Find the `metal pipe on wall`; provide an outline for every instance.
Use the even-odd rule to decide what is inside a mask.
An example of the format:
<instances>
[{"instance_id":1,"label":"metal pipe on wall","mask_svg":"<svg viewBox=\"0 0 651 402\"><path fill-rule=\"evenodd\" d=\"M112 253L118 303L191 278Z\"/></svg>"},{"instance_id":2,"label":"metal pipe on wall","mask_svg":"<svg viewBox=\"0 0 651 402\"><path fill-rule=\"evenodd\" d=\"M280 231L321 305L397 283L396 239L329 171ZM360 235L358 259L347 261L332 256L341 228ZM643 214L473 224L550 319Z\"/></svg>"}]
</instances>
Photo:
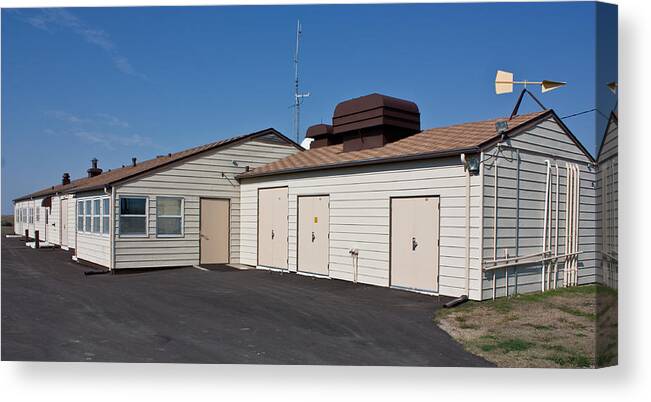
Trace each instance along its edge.
<instances>
[{"instance_id":1,"label":"metal pipe on wall","mask_svg":"<svg viewBox=\"0 0 651 402\"><path fill-rule=\"evenodd\" d=\"M558 251L559 247L558 242L559 216L559 168L557 163L555 163L556 184L555 199L555 218L554 255L558 258ZM557 275L558 261L557 258L554 262L554 275L553 286L555 290L557 286Z\"/></svg>"},{"instance_id":2,"label":"metal pipe on wall","mask_svg":"<svg viewBox=\"0 0 651 402\"><path fill-rule=\"evenodd\" d=\"M498 162L499 160L496 154L494 165L494 194L493 217L493 258L497 260L497 231L498 197Z\"/></svg>"},{"instance_id":3,"label":"metal pipe on wall","mask_svg":"<svg viewBox=\"0 0 651 402\"><path fill-rule=\"evenodd\" d=\"M575 252L579 250L579 225L581 221L581 168L577 165L575 165L576 173L576 191L575 201L576 203L575 218L574 233L575 231L574 248ZM575 286L579 284L579 255L577 254L574 258L574 284Z\"/></svg>"},{"instance_id":4,"label":"metal pipe on wall","mask_svg":"<svg viewBox=\"0 0 651 402\"><path fill-rule=\"evenodd\" d=\"M470 294L470 230L471 208L470 210L471 194L471 180L470 171L466 166L466 204L465 208L466 218L465 226L466 246L465 265L466 275L466 294L469 298Z\"/></svg>"},{"instance_id":5,"label":"metal pipe on wall","mask_svg":"<svg viewBox=\"0 0 651 402\"><path fill-rule=\"evenodd\" d=\"M551 167L549 160L545 160L546 166L546 185L545 189L544 212L543 224L542 243L542 251L544 254L547 250L547 246L546 242L547 238L547 224L548 212L549 190L550 171ZM544 291L545 289L545 265L544 261L541 268L541 290Z\"/></svg>"}]
</instances>

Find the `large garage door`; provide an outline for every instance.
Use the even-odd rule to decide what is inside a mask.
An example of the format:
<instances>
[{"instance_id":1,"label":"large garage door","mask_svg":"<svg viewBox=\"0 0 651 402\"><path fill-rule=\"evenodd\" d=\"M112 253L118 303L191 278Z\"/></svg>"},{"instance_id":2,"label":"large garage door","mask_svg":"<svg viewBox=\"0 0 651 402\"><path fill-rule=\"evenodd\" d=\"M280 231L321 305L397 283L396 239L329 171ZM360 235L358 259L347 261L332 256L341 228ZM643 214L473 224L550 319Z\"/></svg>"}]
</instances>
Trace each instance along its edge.
<instances>
[{"instance_id":1,"label":"large garage door","mask_svg":"<svg viewBox=\"0 0 651 402\"><path fill-rule=\"evenodd\" d=\"M298 271L326 276L329 275L328 263L329 251L329 196L300 196L298 202Z\"/></svg>"},{"instance_id":2,"label":"large garage door","mask_svg":"<svg viewBox=\"0 0 651 402\"><path fill-rule=\"evenodd\" d=\"M266 267L282 269L288 269L288 188L259 189L258 220L258 265Z\"/></svg>"},{"instance_id":3,"label":"large garage door","mask_svg":"<svg viewBox=\"0 0 651 402\"><path fill-rule=\"evenodd\" d=\"M438 292L439 250L439 197L415 197L413 198L395 198L391 200L391 286L429 292Z\"/></svg>"}]
</instances>

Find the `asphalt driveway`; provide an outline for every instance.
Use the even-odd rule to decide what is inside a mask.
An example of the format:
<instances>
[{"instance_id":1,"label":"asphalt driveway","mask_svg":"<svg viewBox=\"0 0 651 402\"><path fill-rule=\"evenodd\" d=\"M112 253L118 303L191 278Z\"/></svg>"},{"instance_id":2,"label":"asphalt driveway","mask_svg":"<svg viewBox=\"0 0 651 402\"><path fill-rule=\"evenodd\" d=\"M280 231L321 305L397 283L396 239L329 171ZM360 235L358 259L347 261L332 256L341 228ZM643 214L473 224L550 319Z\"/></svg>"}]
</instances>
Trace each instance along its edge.
<instances>
[{"instance_id":1,"label":"asphalt driveway","mask_svg":"<svg viewBox=\"0 0 651 402\"><path fill-rule=\"evenodd\" d=\"M488 362L467 352L431 321L441 299L395 290L331 280L253 270L213 269L209 271L187 268L133 274L84 276L87 268L72 261L65 250L27 249L18 239L3 238L1 259L2 321L1 360L222 363L447 366L489 366Z\"/></svg>"}]
</instances>

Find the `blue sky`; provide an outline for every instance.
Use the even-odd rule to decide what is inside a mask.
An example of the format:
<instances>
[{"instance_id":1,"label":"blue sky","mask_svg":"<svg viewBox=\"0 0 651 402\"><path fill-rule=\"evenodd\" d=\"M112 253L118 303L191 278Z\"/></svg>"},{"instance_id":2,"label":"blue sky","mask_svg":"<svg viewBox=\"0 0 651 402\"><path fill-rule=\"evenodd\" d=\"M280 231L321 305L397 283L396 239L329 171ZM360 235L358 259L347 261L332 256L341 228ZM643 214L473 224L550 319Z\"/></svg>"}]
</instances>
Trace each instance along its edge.
<instances>
[{"instance_id":1,"label":"blue sky","mask_svg":"<svg viewBox=\"0 0 651 402\"><path fill-rule=\"evenodd\" d=\"M302 107L302 129L312 124L330 121L335 103L374 91L415 101L420 107L423 128L509 115L518 94L495 96L493 82L497 68L515 72L516 79L568 81L566 88L542 95L536 87L531 89L545 105L563 116L597 107L606 115L617 101L604 84L617 79L617 47L616 8L592 3L513 3L505 4L202 7L28 9L2 10L2 214L10 213L13 198L59 182L64 171L76 178L84 175L94 156L105 169L129 163L132 156L144 159L268 127L292 134L293 57L296 21L300 17L303 27L301 66L302 88L312 93ZM593 153L606 120L594 112L564 120L586 147ZM525 102L521 111L535 110L533 102Z\"/></svg>"}]
</instances>

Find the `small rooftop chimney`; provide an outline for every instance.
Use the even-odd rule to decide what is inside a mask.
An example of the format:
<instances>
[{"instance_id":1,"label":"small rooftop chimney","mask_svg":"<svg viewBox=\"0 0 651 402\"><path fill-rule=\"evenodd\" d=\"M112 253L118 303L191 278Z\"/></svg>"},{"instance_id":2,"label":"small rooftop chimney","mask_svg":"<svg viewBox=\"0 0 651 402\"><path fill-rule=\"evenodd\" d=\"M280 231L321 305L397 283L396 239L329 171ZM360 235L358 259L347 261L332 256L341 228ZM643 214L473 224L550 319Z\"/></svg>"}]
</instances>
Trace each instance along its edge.
<instances>
[{"instance_id":1,"label":"small rooftop chimney","mask_svg":"<svg viewBox=\"0 0 651 402\"><path fill-rule=\"evenodd\" d=\"M134 166L134 168L137 164L137 159L136 157L132 157L132 166Z\"/></svg>"},{"instance_id":2,"label":"small rooftop chimney","mask_svg":"<svg viewBox=\"0 0 651 402\"><path fill-rule=\"evenodd\" d=\"M318 124L312 126L308 128L305 137L314 139L310 144L310 149L320 148L320 147L338 144L342 143L341 136L333 136L333 128L331 125L323 124Z\"/></svg>"},{"instance_id":3,"label":"small rooftop chimney","mask_svg":"<svg viewBox=\"0 0 651 402\"><path fill-rule=\"evenodd\" d=\"M88 176L89 178L97 176L101 174L103 170L97 167L99 161L95 158L94 157L91 161L91 166L92 167L87 170Z\"/></svg>"},{"instance_id":4,"label":"small rooftop chimney","mask_svg":"<svg viewBox=\"0 0 651 402\"><path fill-rule=\"evenodd\" d=\"M344 152L381 147L387 144L409 136L420 131L420 113L417 105L413 102L375 93L339 103L335 108L333 116L333 133L335 137L341 137Z\"/></svg>"},{"instance_id":5,"label":"small rooftop chimney","mask_svg":"<svg viewBox=\"0 0 651 402\"><path fill-rule=\"evenodd\" d=\"M70 184L70 177L69 173L64 173L62 177L62 185L65 185Z\"/></svg>"}]
</instances>

